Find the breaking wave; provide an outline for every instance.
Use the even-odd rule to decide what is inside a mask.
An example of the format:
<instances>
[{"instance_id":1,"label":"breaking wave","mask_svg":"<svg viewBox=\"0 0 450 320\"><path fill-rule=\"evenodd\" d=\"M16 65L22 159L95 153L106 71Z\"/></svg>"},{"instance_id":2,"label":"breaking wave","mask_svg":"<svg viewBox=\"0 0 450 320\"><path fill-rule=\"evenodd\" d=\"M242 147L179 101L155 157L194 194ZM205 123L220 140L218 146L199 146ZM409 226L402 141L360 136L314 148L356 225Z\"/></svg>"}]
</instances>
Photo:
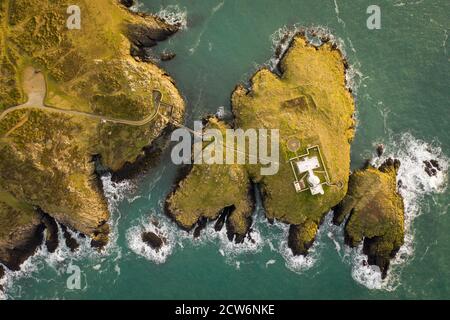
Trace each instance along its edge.
<instances>
[{"instance_id":1,"label":"breaking wave","mask_svg":"<svg viewBox=\"0 0 450 320\"><path fill-rule=\"evenodd\" d=\"M137 12L141 11L144 5L144 4L137 0L135 0L134 4L128 9L133 12Z\"/></svg>"},{"instance_id":2,"label":"breaking wave","mask_svg":"<svg viewBox=\"0 0 450 320\"><path fill-rule=\"evenodd\" d=\"M322 224L321 224L317 233L316 238L312 246L309 250L307 256L294 256L291 250L288 246L288 234L289 226L281 223L279 227L283 229L283 235L279 250L285 260L286 267L292 271L298 273L302 273L316 265L320 257L321 251L325 244L323 238L326 234L329 238L332 232L337 235L342 232L342 227L335 226L332 222L333 214L331 210L326 215Z\"/></svg>"},{"instance_id":3,"label":"breaking wave","mask_svg":"<svg viewBox=\"0 0 450 320\"><path fill-rule=\"evenodd\" d=\"M332 212L327 214L320 228L316 239L307 256L294 256L287 244L289 225L275 221L272 225L268 224L264 211L257 201L257 207L250 233L241 244L229 241L225 226L219 231L215 231L214 227L215 221L208 222L198 238L194 239L192 231L188 232L182 230L172 221L164 215L154 212L148 217L139 219L136 225L128 229L126 236L129 248L135 253L156 264L164 263L178 249L182 249L188 246L200 246L208 244L214 244L226 263L233 266L239 271L241 263L238 259L244 255L260 253L265 248L278 253L285 261L285 266L290 270L297 273L301 273L313 267L320 257L321 250L324 246L323 236L334 230L343 229L332 224ZM167 240L160 250L156 251L143 242L141 236L143 231L151 231ZM277 261L272 259L267 262L266 266L273 264ZM162 203L160 209L162 213Z\"/></svg>"},{"instance_id":4,"label":"breaking wave","mask_svg":"<svg viewBox=\"0 0 450 320\"><path fill-rule=\"evenodd\" d=\"M176 244L173 230L167 222L157 219L155 214L149 217L141 218L140 222L135 226L132 227L127 231L126 236L129 248L137 254L155 263L160 264L166 262L167 258L171 255ZM142 232L152 232L162 239L164 243L159 250L154 250L142 240Z\"/></svg>"},{"instance_id":5,"label":"breaking wave","mask_svg":"<svg viewBox=\"0 0 450 320\"><path fill-rule=\"evenodd\" d=\"M396 289L400 283L400 275L402 267L406 265L414 255L414 235L415 233L413 221L420 215L429 212L422 205L426 197L432 194L445 192L448 182L448 175L449 160L442 150L438 143L428 143L422 140L415 138L411 133L405 133L398 138L395 137L387 144L385 154L381 157L374 160L371 164L378 166L388 158L397 158L402 162L398 173L397 180L402 182L399 191L403 198L405 209L405 243L400 249L395 258L391 261L391 266L386 279L382 280L380 271L378 267L365 265L364 261L367 261L367 256L362 253L362 247L351 249L347 248L346 254L349 258L352 265L352 277L359 283L370 289L381 289L392 291ZM441 168L435 176L429 176L425 171L424 161L429 161L431 160L437 160Z\"/></svg>"},{"instance_id":6,"label":"breaking wave","mask_svg":"<svg viewBox=\"0 0 450 320\"><path fill-rule=\"evenodd\" d=\"M187 29L187 9L185 8L181 8L177 5L169 5L165 7L161 7L160 9L155 15L162 19L169 24L179 26L180 30L184 30Z\"/></svg>"},{"instance_id":7,"label":"breaking wave","mask_svg":"<svg viewBox=\"0 0 450 320\"><path fill-rule=\"evenodd\" d=\"M214 222L209 222L198 238L194 239L192 231L188 232L180 229L176 224L164 215L153 212L151 215L140 219L136 225L128 229L126 236L129 248L134 252L152 262L159 264L166 262L169 256L173 254L177 248L181 249L189 245L193 246L204 245L210 243L218 244L218 250L222 256L224 256L227 262L234 263L234 258L244 253L256 253L261 249L263 243L261 234L255 225L252 226L253 230L250 233L250 237L246 237L243 243L237 244L228 240L225 227L217 233L214 229ZM162 247L157 251L149 247L142 239L142 232L152 232L166 240Z\"/></svg>"}]
</instances>

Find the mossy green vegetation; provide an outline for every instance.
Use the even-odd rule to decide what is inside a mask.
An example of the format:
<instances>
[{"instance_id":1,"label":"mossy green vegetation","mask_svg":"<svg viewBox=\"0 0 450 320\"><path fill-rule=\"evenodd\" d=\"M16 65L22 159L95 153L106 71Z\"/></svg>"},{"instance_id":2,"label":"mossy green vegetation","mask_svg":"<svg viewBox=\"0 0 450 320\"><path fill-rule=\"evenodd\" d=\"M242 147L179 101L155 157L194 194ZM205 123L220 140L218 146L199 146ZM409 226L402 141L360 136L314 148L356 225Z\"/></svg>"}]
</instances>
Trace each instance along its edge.
<instances>
[{"instance_id":1,"label":"mossy green vegetation","mask_svg":"<svg viewBox=\"0 0 450 320\"><path fill-rule=\"evenodd\" d=\"M167 118L157 117L151 122L141 126L118 124L78 115L50 112L41 109L39 104L58 109L76 111L118 119L139 120L154 114L156 109L153 97L153 89L162 92L162 101L172 106L171 115L179 122L184 115L184 103L171 78L155 64L139 62L130 55L130 43L127 32L130 25L146 25L156 32L170 27L159 19L150 15L134 14L113 0L88 1L50 0L5 0L0 2L0 49L0 112L25 103L31 104L30 108L10 112L0 120L0 187L20 202L41 209L62 223L91 237L98 242L106 243L108 230L106 223L109 217L107 206L99 189L94 173L93 155L100 155L104 165L113 170L118 170L127 162L132 162L142 153L142 149L160 135L168 124ZM42 74L45 82L43 102L38 100L27 78L30 69ZM78 5L81 11L81 29L68 29L66 23L69 16L66 9L71 5ZM0 230L8 230L8 225L3 225L0 217ZM22 209L14 208L16 215Z\"/></svg>"}]
</instances>

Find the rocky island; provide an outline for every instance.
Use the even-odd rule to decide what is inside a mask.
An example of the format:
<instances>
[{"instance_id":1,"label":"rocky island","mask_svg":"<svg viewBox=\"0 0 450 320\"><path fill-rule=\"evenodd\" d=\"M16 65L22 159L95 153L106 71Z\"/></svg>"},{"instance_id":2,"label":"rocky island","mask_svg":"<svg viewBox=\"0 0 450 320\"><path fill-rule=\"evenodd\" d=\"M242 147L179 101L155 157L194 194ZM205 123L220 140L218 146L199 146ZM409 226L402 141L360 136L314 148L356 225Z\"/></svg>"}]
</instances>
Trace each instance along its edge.
<instances>
[{"instance_id":1,"label":"rocky island","mask_svg":"<svg viewBox=\"0 0 450 320\"><path fill-rule=\"evenodd\" d=\"M319 47L309 43L305 34L299 33L293 39L279 66L279 75L263 67L251 79L249 87L238 85L231 96L233 121L225 122L210 116L205 122L204 129L217 128L223 132L228 127L243 129L253 128L280 129L280 156L279 171L273 175L260 175L260 164L210 165L195 165L187 169L174 191L166 200L166 211L182 228L190 230L207 220L216 220L217 231L225 224L230 241L243 242L251 229L254 202L252 189L256 186L260 189L266 216L269 221L277 220L290 225L288 244L294 255L307 255L325 215L334 207L338 206L339 223L349 211L353 212L346 227L348 243L354 247L364 239L365 251L369 256L369 263L379 265L384 275L389 259L394 256L403 239L403 212L402 201L396 190L396 169L387 164L378 170L374 168L356 172L350 177L350 148L354 133L355 122L353 117L355 109L353 97L346 84L347 62L338 48L326 38ZM356 192L365 193L368 186L375 183L374 179L381 180L379 192L373 197L361 197L351 202L355 209L345 206ZM313 189L307 174L308 169L316 175L316 188ZM395 210L384 202L392 200ZM366 206L373 208L370 213L362 209ZM316 167L300 169L312 164Z\"/></svg>"},{"instance_id":2,"label":"rocky island","mask_svg":"<svg viewBox=\"0 0 450 320\"><path fill-rule=\"evenodd\" d=\"M42 243L43 229L48 228L46 243L50 251L55 249L55 233L58 229L52 220L56 220L63 226L66 242L74 250L78 249L66 227L92 238L92 246L101 247L108 241L108 225L109 213L96 172L94 158L114 173L142 156L144 148L150 145L170 126L169 117L180 122L184 113L184 102L173 81L162 69L144 59L149 49L175 32L177 28L152 15L132 13L117 1L107 0L91 1L79 0L74 7L72 2L63 0L57 1L35 0L9 1L0 2L0 41L1 45L0 102L0 262L12 270L17 270L22 262ZM79 19L78 26L70 27L70 19ZM127 5L133 2L122 2Z\"/></svg>"}]
</instances>

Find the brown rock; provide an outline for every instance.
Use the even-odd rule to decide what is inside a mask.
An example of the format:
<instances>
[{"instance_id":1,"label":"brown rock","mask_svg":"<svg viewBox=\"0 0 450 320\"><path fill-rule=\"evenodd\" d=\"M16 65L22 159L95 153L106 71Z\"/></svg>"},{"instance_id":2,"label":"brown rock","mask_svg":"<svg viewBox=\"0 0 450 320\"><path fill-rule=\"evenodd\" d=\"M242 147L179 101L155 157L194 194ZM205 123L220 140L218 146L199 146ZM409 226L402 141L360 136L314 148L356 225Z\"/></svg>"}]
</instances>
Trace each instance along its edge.
<instances>
[{"instance_id":1,"label":"brown rock","mask_svg":"<svg viewBox=\"0 0 450 320\"><path fill-rule=\"evenodd\" d=\"M128 8L134 5L134 0L119 0L120 4L121 4Z\"/></svg>"},{"instance_id":2,"label":"brown rock","mask_svg":"<svg viewBox=\"0 0 450 320\"><path fill-rule=\"evenodd\" d=\"M162 61L168 61L174 59L176 56L176 54L172 52L163 52L160 57Z\"/></svg>"},{"instance_id":3,"label":"brown rock","mask_svg":"<svg viewBox=\"0 0 450 320\"><path fill-rule=\"evenodd\" d=\"M4 277L5 273L4 267L0 265L0 280Z\"/></svg>"},{"instance_id":4,"label":"brown rock","mask_svg":"<svg viewBox=\"0 0 450 320\"><path fill-rule=\"evenodd\" d=\"M383 144L379 144L376 149L377 156L380 157L381 157L384 152L384 146Z\"/></svg>"},{"instance_id":5,"label":"brown rock","mask_svg":"<svg viewBox=\"0 0 450 320\"><path fill-rule=\"evenodd\" d=\"M58 227L56 222L53 218L41 211L42 217L42 221L45 226L46 230L46 235L45 244L47 248L48 252L53 253L57 248L59 243L58 236Z\"/></svg>"},{"instance_id":6,"label":"brown rock","mask_svg":"<svg viewBox=\"0 0 450 320\"><path fill-rule=\"evenodd\" d=\"M72 252L76 251L79 247L79 245L75 238L73 238L71 234L69 232L66 226L62 225L61 224L61 228L63 232L63 237L64 235L66 245Z\"/></svg>"},{"instance_id":7,"label":"brown rock","mask_svg":"<svg viewBox=\"0 0 450 320\"><path fill-rule=\"evenodd\" d=\"M164 244L164 240L156 234L152 232L144 232L142 235L142 241L158 252L163 245Z\"/></svg>"}]
</instances>

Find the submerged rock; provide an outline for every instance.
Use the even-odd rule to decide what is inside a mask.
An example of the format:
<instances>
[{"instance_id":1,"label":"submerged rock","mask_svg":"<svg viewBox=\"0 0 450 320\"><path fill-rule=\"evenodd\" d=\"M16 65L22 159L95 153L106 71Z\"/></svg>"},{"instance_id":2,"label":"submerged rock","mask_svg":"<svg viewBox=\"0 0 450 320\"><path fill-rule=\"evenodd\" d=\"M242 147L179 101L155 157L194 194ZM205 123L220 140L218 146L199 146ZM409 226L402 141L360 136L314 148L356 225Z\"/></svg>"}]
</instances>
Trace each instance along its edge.
<instances>
[{"instance_id":1,"label":"submerged rock","mask_svg":"<svg viewBox=\"0 0 450 320\"><path fill-rule=\"evenodd\" d=\"M172 52L163 52L160 57L161 60L164 61L169 61L175 58L176 56L176 54Z\"/></svg>"},{"instance_id":2,"label":"submerged rock","mask_svg":"<svg viewBox=\"0 0 450 320\"><path fill-rule=\"evenodd\" d=\"M379 266L383 278L386 277L390 262L404 242L404 210L403 199L397 191L396 175L400 164L399 160L387 159L378 169L373 167L355 171L350 178L348 194L335 209L334 223L340 224L348 215L348 220L345 227L345 235L346 243L353 247L357 246L363 241L363 251L368 257L368 264Z\"/></svg>"},{"instance_id":3,"label":"submerged rock","mask_svg":"<svg viewBox=\"0 0 450 320\"><path fill-rule=\"evenodd\" d=\"M435 176L437 175L438 171L441 171L441 168L437 160L431 159L432 160L427 160L423 161L423 162L425 166L424 170L430 177Z\"/></svg>"},{"instance_id":4,"label":"submerged rock","mask_svg":"<svg viewBox=\"0 0 450 320\"><path fill-rule=\"evenodd\" d=\"M384 151L384 146L383 144L379 144L376 149L377 156L380 157L383 155Z\"/></svg>"},{"instance_id":5,"label":"submerged rock","mask_svg":"<svg viewBox=\"0 0 450 320\"><path fill-rule=\"evenodd\" d=\"M153 249L158 252L164 244L165 240L156 234L152 232L146 232L142 233L142 241L152 248Z\"/></svg>"}]
</instances>

